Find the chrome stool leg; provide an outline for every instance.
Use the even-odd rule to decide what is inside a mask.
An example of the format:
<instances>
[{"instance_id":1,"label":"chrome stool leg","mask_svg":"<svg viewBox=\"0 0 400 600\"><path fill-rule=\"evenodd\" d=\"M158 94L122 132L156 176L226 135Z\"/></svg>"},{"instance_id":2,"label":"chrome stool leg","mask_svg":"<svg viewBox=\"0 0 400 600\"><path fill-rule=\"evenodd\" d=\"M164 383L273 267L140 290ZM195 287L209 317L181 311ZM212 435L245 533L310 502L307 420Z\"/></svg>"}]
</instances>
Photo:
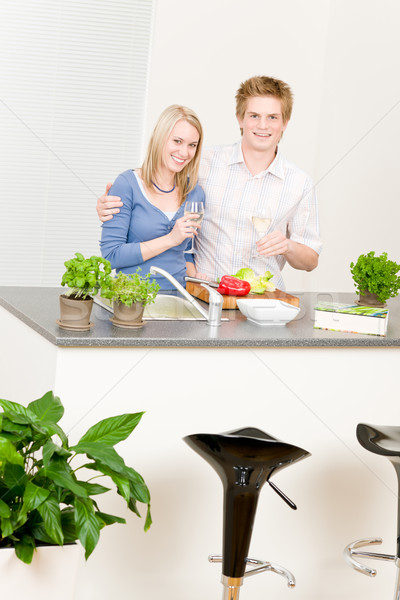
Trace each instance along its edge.
<instances>
[{"instance_id":1,"label":"chrome stool leg","mask_svg":"<svg viewBox=\"0 0 400 600\"><path fill-rule=\"evenodd\" d=\"M396 566L396 580L395 587L394 600L400 600L400 560L398 557L395 562Z\"/></svg>"},{"instance_id":2,"label":"chrome stool leg","mask_svg":"<svg viewBox=\"0 0 400 600\"><path fill-rule=\"evenodd\" d=\"M238 600L240 588L242 586L244 578L264 572L269 571L274 572L286 578L288 587L292 588L295 587L295 577L289 570L277 564L257 559L247 558L246 561L246 565L255 565L255 568L245 571L243 577L235 578L222 575L221 581L224 587L223 592L223 600ZM222 563L224 558L220 555L210 555L208 558L209 562L216 563Z\"/></svg>"},{"instance_id":3,"label":"chrome stool leg","mask_svg":"<svg viewBox=\"0 0 400 600\"><path fill-rule=\"evenodd\" d=\"M390 555L358 550L360 548L371 545L382 544L382 538L371 538L369 539L360 539L346 546L344 553L344 557L346 561L351 567L360 572L371 577L376 577L377 571L366 566L357 561L354 557L359 558L376 559L385 561L394 562L396 567L396 579L394 596L394 600L400 600L400 559L394 555Z\"/></svg>"},{"instance_id":4,"label":"chrome stool leg","mask_svg":"<svg viewBox=\"0 0 400 600\"><path fill-rule=\"evenodd\" d=\"M355 570L371 577L376 577L377 571L366 566L355 560L354 557L360 558L375 559L392 562L396 562L396 556L364 551L358 551L358 549L367 546L381 544L383 540L380 538L364 538L356 541L346 546L344 552L344 557L347 563Z\"/></svg>"},{"instance_id":5,"label":"chrome stool leg","mask_svg":"<svg viewBox=\"0 0 400 600\"><path fill-rule=\"evenodd\" d=\"M394 600L400 600L400 560L397 556L366 551L359 551L359 548L365 547L371 545L382 544L382 538L367 538L358 540L346 546L344 552L344 556L345 560L351 567L359 572L372 577L376 577L377 571L366 566L354 559L356 558L362 558L382 560L395 563L396 569L396 580L395 585Z\"/></svg>"}]
</instances>

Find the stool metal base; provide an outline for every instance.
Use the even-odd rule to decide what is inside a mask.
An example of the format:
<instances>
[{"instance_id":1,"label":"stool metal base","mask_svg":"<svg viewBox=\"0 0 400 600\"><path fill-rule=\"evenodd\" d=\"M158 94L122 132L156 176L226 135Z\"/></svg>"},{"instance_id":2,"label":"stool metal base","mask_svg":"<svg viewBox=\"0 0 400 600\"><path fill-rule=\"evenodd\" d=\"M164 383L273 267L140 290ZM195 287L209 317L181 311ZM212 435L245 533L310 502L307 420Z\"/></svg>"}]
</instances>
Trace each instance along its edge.
<instances>
[{"instance_id":1,"label":"stool metal base","mask_svg":"<svg viewBox=\"0 0 400 600\"><path fill-rule=\"evenodd\" d=\"M381 544L382 542L382 538L364 538L356 541L346 546L344 552L344 557L346 561L351 567L359 572L371 577L376 577L377 571L366 566L354 559L356 558L362 558L382 560L392 562L394 562L396 567L396 577L395 590L393 600L400 600L400 560L397 556L366 551L360 551L357 549L367 546Z\"/></svg>"},{"instance_id":2,"label":"stool metal base","mask_svg":"<svg viewBox=\"0 0 400 600\"><path fill-rule=\"evenodd\" d=\"M246 560L246 564L251 565L255 565L255 568L250 569L244 573L243 577L237 578L222 575L221 581L224 587L222 600L238 600L240 589L243 583L243 579L246 577L268 571L274 572L281 575L286 578L288 587L295 587L295 579L293 574L285 568L277 564L257 559L247 558ZM223 563L223 555L210 555L208 558L209 562L216 563Z\"/></svg>"}]
</instances>

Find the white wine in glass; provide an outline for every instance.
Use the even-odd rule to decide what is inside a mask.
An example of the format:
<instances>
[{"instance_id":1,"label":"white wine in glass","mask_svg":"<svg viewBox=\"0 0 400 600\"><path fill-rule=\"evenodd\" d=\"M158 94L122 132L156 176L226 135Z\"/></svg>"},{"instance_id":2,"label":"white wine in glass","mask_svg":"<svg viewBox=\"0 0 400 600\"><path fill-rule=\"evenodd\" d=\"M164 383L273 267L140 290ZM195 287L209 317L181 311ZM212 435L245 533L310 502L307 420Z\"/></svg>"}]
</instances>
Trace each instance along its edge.
<instances>
[{"instance_id":1,"label":"white wine in glass","mask_svg":"<svg viewBox=\"0 0 400 600\"><path fill-rule=\"evenodd\" d=\"M264 209L263 211L252 216L252 223L254 228L256 232L257 240L261 240L268 232L270 228L272 220L271 213L269 209ZM252 257L259 257L259 253L255 253Z\"/></svg>"},{"instance_id":2,"label":"white wine in glass","mask_svg":"<svg viewBox=\"0 0 400 600\"><path fill-rule=\"evenodd\" d=\"M204 216L204 203L197 201L188 201L185 203L184 214L185 216L190 214L194 216L190 220L196 223L201 224ZM196 253L193 246L194 238L192 238L191 248L185 251L185 253Z\"/></svg>"},{"instance_id":3,"label":"white wine in glass","mask_svg":"<svg viewBox=\"0 0 400 600\"><path fill-rule=\"evenodd\" d=\"M258 239L261 239L268 231L270 227L271 223L271 218L267 217L253 216L252 218L252 222L255 229L256 230Z\"/></svg>"}]
</instances>

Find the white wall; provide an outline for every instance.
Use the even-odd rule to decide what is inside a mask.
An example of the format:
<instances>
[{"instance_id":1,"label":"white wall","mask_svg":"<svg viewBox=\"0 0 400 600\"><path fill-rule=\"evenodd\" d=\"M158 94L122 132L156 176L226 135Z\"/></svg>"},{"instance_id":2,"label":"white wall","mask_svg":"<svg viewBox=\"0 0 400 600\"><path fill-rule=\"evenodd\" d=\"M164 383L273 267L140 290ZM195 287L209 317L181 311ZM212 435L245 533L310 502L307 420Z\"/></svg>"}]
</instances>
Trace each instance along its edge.
<instances>
[{"instance_id":1,"label":"white wall","mask_svg":"<svg viewBox=\"0 0 400 600\"><path fill-rule=\"evenodd\" d=\"M201 0L159 0L157 4L150 80L147 130L148 134L162 109L172 103L184 103L197 111L206 130L206 143L229 143L239 138L235 116L234 96L239 83L252 75L263 74L277 77L289 82L295 94L295 106L291 122L281 146L287 157L310 174L316 183L320 206L321 228L324 245L319 268L311 274L293 271L289 266L283 274L289 290L350 291L354 289L348 265L362 253L374 250L378 253L387 251L391 259L400 262L400 245L397 234L397 224L400 219L399 185L397 175L397 139L400 123L400 51L398 39L400 4L395 0L383 0L378 4L370 0L284 0L278 3L270 0Z\"/></svg>"},{"instance_id":2,"label":"white wall","mask_svg":"<svg viewBox=\"0 0 400 600\"><path fill-rule=\"evenodd\" d=\"M234 98L239 83L255 74L267 74L284 79L292 86L295 96L294 114L281 144L286 156L314 177L318 191L324 247L319 268L310 274L287 268L284 274L288 290L297 291L353 291L349 263L367 250L388 251L390 258L400 262L397 224L400 219L397 173L397 139L400 123L400 55L398 39L400 4L397 0L333 0L200 0L159 0L156 4L148 103L145 121L145 141L163 107L176 102L194 107L204 124L207 144L229 143L238 139ZM123 33L116 20L116 7L109 1L95 4L97 13L105 14L107 35L98 37L96 21L83 18L73 32L82 46L82 65L92 57L100 72L87 68L83 78L89 92L78 102L59 86L62 122L67 138L72 140L59 165L47 147L37 141L40 136L51 150L61 153L54 139L44 135L53 122L47 101L52 95L38 74L48 64L36 51L47 43L48 60L55 64L54 73L69 72L62 60L59 67L47 38L37 35L42 24L55 47L63 48L68 66L71 52L63 32L70 21L64 17L70 10L64 0L54 3L43 0L18 12L17 4L7 0L4 12L5 30L0 42L5 58L1 67L0 118L4 116L0 146L1 167L0 173L2 216L0 223L0 283L21 285L21 271L27 285L57 285L62 273L62 262L76 251L98 253L99 228L94 209L96 197L103 193L104 185L120 172L140 162L134 152L140 142L129 126L130 116L139 95L137 84L128 84L131 45L137 44L139 37L126 26ZM83 127L71 129L67 115L84 113L86 107L91 115ZM36 168L47 162L57 163L52 172L52 189ZM32 106L32 90L40 90L46 101ZM118 130L115 117L126 111L125 121ZM86 3L74 2L73 9L90 10ZM86 168L83 154L94 160L94 166ZM32 81L29 94L23 91L22 82ZM63 217L54 206L57 202L64 204ZM27 95L30 101L25 112L20 108ZM28 252L35 269L26 269ZM49 231L46 244L41 241L42 230ZM106 81L99 94L96 87L99 79ZM57 19L60 11L59 27L52 26L51 18ZM122 68L121 89L115 85ZM63 259L56 258L54 249L60 249ZM17 138L15 130L23 129L24 136ZM63 167L65 162L81 179ZM107 10L114 16L109 22ZM5 166L11 155L12 165Z\"/></svg>"}]
</instances>

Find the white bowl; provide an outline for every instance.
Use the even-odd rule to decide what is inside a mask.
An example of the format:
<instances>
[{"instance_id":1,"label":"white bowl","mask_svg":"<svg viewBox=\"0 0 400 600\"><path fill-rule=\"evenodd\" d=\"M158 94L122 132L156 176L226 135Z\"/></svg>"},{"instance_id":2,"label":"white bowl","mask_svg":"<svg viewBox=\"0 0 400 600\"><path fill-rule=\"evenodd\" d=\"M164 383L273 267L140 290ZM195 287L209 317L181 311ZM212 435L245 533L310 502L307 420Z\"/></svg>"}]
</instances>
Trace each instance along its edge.
<instances>
[{"instance_id":1,"label":"white bowl","mask_svg":"<svg viewBox=\"0 0 400 600\"><path fill-rule=\"evenodd\" d=\"M240 311L250 322L263 326L274 326L285 325L296 317L300 311L300 308L279 300L269 299L237 299L237 304Z\"/></svg>"}]
</instances>

